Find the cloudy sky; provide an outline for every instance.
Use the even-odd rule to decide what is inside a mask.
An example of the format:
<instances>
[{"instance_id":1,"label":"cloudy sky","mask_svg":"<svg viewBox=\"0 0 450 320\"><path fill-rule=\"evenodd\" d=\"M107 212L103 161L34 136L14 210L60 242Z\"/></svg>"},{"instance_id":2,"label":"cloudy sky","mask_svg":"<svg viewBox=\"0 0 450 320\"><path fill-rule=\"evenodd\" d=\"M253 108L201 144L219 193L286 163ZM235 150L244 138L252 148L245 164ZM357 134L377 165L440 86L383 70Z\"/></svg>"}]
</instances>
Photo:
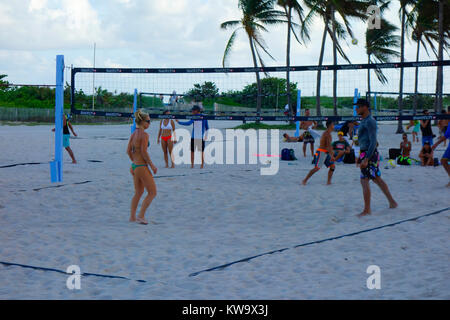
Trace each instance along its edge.
<instances>
[{"instance_id":1,"label":"cloudy sky","mask_svg":"<svg viewBox=\"0 0 450 320\"><path fill-rule=\"evenodd\" d=\"M93 66L93 47L96 42L96 67L146 67L150 68L179 67L221 67L223 51L232 30L220 30L220 23L228 20L239 19L240 15L236 0L22 0L18 1L0 0L0 74L7 74L9 82L31 84L51 84L55 82L55 55L64 54L66 66L89 67ZM313 26L311 41L306 45L292 44L291 65L317 65L323 25L318 19ZM264 37L271 53L276 60L265 59L267 65L276 66L285 64L285 51L286 27L273 27ZM363 39L365 24L353 20L353 26L356 36L360 40L357 46L351 44L351 38L343 45L353 63L365 63L364 44ZM237 40L229 62L231 66L252 66L251 55L246 37L242 32ZM415 43L406 42L406 61L415 61ZM386 16L394 22L398 24L398 7L396 1ZM329 38L324 63L332 63L331 47ZM422 60L434 59L422 54Z\"/></svg>"}]
</instances>

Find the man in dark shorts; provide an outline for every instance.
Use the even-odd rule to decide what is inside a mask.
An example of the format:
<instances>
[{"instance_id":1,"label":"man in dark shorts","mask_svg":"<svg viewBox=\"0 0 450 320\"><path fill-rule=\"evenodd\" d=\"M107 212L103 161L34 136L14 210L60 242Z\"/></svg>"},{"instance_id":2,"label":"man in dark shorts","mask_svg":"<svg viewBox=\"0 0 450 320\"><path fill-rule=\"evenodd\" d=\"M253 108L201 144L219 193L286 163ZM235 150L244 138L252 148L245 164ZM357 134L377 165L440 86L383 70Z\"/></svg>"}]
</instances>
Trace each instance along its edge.
<instances>
[{"instance_id":1,"label":"man in dark shorts","mask_svg":"<svg viewBox=\"0 0 450 320\"><path fill-rule=\"evenodd\" d=\"M314 155L314 159L313 163L315 167L310 171L302 182L303 185L306 185L307 181L311 178L311 176L318 172L323 164L328 168L329 168L328 175L327 185L330 185L333 174L335 170L335 165L334 163L335 159L333 154L332 143L332 138L331 134L334 128L334 124L330 119L326 123L327 130L322 134L319 147Z\"/></svg>"},{"instance_id":2,"label":"man in dark shorts","mask_svg":"<svg viewBox=\"0 0 450 320\"><path fill-rule=\"evenodd\" d=\"M180 125L188 126L193 124L193 127L191 139L191 168L194 168L194 155L195 149L199 150L201 147L201 157L202 161L201 168L205 167L204 166L204 157L205 141L207 138L206 134L209 128L208 121L206 120L191 120L184 122L176 120ZM193 115L201 115L201 109L198 105L194 105L191 110Z\"/></svg>"},{"instance_id":3,"label":"man in dark shorts","mask_svg":"<svg viewBox=\"0 0 450 320\"><path fill-rule=\"evenodd\" d=\"M364 199L364 209L358 216L371 215L371 208L370 204L371 198L371 194L369 182L371 180L378 185L388 200L391 208L396 208L398 205L392 196L387 185L381 177L381 173L379 168L380 156L376 148L377 144L377 125L375 120L370 113L369 102L365 99L358 99L356 103L357 114L363 118L360 124L358 134L358 139L360 147L360 157L359 159L361 172L360 179L362 187Z\"/></svg>"},{"instance_id":4,"label":"man in dark shorts","mask_svg":"<svg viewBox=\"0 0 450 320\"><path fill-rule=\"evenodd\" d=\"M303 149L304 157L306 157L306 146L309 142L310 145L311 155L314 156L314 146L315 140L314 138L309 131L310 128L314 129L317 125L317 121L302 121L300 127L302 129L306 131L303 134ZM310 116L310 111L309 109L305 109L305 116L308 117Z\"/></svg>"}]
</instances>

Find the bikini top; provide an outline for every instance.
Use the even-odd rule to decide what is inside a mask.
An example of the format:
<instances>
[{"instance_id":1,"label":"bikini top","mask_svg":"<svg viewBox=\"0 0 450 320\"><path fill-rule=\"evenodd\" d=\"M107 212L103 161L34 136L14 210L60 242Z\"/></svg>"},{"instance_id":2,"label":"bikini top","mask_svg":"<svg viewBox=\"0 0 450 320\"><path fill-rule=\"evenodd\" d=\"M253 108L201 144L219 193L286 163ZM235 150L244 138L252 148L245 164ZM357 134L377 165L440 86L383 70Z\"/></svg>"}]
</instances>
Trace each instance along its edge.
<instances>
[{"instance_id":1,"label":"bikini top","mask_svg":"<svg viewBox=\"0 0 450 320\"><path fill-rule=\"evenodd\" d=\"M169 121L167 125L164 125L164 120L162 120L161 123L161 129L164 129L173 130L172 124L170 120Z\"/></svg>"}]
</instances>

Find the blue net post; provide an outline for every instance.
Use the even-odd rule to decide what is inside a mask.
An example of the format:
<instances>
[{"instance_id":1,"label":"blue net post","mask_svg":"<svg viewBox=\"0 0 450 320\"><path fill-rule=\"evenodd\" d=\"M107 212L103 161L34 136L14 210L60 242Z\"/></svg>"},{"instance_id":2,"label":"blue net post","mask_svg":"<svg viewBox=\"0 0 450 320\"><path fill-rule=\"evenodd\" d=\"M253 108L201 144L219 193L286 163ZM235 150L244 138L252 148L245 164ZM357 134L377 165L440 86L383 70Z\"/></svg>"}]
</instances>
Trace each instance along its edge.
<instances>
[{"instance_id":1,"label":"blue net post","mask_svg":"<svg viewBox=\"0 0 450 320\"><path fill-rule=\"evenodd\" d=\"M301 115L301 90L298 90L297 93L297 108L296 115L299 116ZM300 134L300 121L297 121L296 124L296 128L295 137L298 137Z\"/></svg>"},{"instance_id":2,"label":"blue net post","mask_svg":"<svg viewBox=\"0 0 450 320\"><path fill-rule=\"evenodd\" d=\"M359 96L358 90L359 89L355 88L354 95L353 103L356 104L357 101ZM356 107L357 106L353 105L353 116L357 116Z\"/></svg>"},{"instance_id":3,"label":"blue net post","mask_svg":"<svg viewBox=\"0 0 450 320\"><path fill-rule=\"evenodd\" d=\"M51 182L53 183L58 182L62 182L63 178L63 120L63 115L64 91L63 87L64 79L64 55L57 55L56 60L56 78L55 101L55 156L54 161L50 162Z\"/></svg>"},{"instance_id":4,"label":"blue net post","mask_svg":"<svg viewBox=\"0 0 450 320\"><path fill-rule=\"evenodd\" d=\"M134 90L134 94L133 111L133 116L134 114L137 110L137 89ZM131 127L131 134L135 131L136 127L136 124L134 116L133 117L133 125Z\"/></svg>"}]
</instances>

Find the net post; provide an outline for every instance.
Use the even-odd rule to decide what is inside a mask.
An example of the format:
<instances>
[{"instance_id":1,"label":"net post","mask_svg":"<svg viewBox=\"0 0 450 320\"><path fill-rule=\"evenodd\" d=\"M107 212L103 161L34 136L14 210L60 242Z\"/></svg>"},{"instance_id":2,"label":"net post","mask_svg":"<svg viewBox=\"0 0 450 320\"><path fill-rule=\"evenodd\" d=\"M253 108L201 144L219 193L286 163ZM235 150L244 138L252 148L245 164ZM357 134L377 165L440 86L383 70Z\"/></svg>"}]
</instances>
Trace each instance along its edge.
<instances>
[{"instance_id":1,"label":"net post","mask_svg":"<svg viewBox=\"0 0 450 320\"><path fill-rule=\"evenodd\" d=\"M62 126L63 128L63 92L64 70L64 55L56 55L56 78L55 101L55 156L54 161L50 162L50 166L51 180L52 183L58 182L62 182L63 178L63 137Z\"/></svg>"},{"instance_id":2,"label":"net post","mask_svg":"<svg viewBox=\"0 0 450 320\"><path fill-rule=\"evenodd\" d=\"M299 116L301 115L301 89L297 90L297 108L296 115ZM300 121L297 121L296 124L296 128L295 137L298 137L300 134Z\"/></svg>"},{"instance_id":3,"label":"net post","mask_svg":"<svg viewBox=\"0 0 450 320\"><path fill-rule=\"evenodd\" d=\"M353 109L353 116L356 116L357 115L356 108L355 103L356 105L357 100L359 95L358 90L359 89L355 88L354 95L353 104L354 102Z\"/></svg>"},{"instance_id":4,"label":"net post","mask_svg":"<svg viewBox=\"0 0 450 320\"><path fill-rule=\"evenodd\" d=\"M133 116L137 110L137 89L134 89L134 94L133 111ZM136 127L136 124L134 116L133 117L133 125L131 127L131 134L135 131Z\"/></svg>"}]
</instances>

